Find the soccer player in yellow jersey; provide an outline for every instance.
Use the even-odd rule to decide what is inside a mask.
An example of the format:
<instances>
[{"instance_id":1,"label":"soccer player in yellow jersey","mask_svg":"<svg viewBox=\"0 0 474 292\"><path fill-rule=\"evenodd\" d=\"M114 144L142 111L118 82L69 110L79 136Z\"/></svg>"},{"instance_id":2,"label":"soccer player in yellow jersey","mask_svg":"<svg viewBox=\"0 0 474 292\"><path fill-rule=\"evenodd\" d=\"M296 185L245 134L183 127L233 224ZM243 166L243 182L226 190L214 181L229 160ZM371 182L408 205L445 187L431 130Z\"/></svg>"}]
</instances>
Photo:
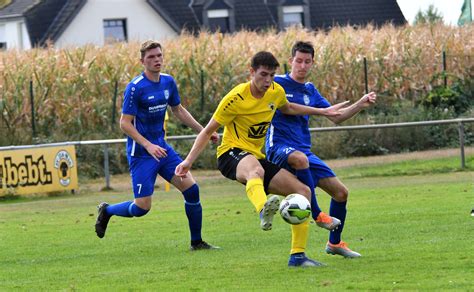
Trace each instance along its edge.
<instances>
[{"instance_id":1,"label":"soccer player in yellow jersey","mask_svg":"<svg viewBox=\"0 0 474 292\"><path fill-rule=\"evenodd\" d=\"M177 176L185 177L194 162L205 148L211 136L219 127L224 126L224 131L221 145L217 148L218 167L222 174L229 179L245 184L247 196L260 214L262 230L271 230L273 218L279 207L279 197L274 195L267 199L266 193L270 193L285 196L292 193L298 193L303 195L310 201L311 192L309 188L288 171L266 160L262 152L268 127L277 109L286 114L295 115L311 115L334 116L340 115L340 110L347 102L342 103L326 108L314 108L288 102L283 88L273 81L279 63L271 53L262 51L253 56L250 69L251 81L238 85L227 94L221 101L213 116L205 128L199 133L189 154L176 168L175 172ZM309 220L299 225L292 225L292 232L291 253L288 265L297 267L318 266L323 265L305 256L305 250L308 236Z\"/></svg>"}]
</instances>

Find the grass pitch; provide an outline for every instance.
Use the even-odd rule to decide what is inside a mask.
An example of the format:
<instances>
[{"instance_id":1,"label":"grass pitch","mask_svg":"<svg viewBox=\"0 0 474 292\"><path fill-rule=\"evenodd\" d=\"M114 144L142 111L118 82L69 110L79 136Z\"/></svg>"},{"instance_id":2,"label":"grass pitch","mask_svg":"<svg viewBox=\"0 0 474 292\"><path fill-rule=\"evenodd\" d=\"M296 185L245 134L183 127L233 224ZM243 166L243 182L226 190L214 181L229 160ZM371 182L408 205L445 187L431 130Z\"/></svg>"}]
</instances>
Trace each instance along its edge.
<instances>
[{"instance_id":1,"label":"grass pitch","mask_svg":"<svg viewBox=\"0 0 474 292\"><path fill-rule=\"evenodd\" d=\"M391 164L341 170L341 178L350 189L347 219L343 237L353 249L361 253L363 258L350 260L324 253L328 232L312 224L307 251L308 256L325 263L327 268L289 269L287 263L291 235L289 225L277 216L272 231L264 232L260 230L258 217L246 196L243 185L216 176L200 180L201 198L204 209L203 238L223 248L217 251L190 252L186 217L181 196L175 189L165 193L161 187L155 193L152 211L143 218L112 218L105 238L97 239L93 227L96 216L96 205L101 201L112 203L131 199L129 186L109 192L99 192L97 186L84 183L79 194L48 198L9 200L0 203L0 290L166 290L293 290L300 291L326 288L332 290L352 289L357 290L443 290L447 289L470 290L474 285L474 243L474 219L469 214L474 205L474 171L450 172L428 171L430 165L439 165L437 161L417 162L417 168L424 171L413 171L413 165ZM328 212L329 196L317 189L320 206ZM112 186L120 186L120 181L129 181L127 176L114 180Z\"/></svg>"}]
</instances>

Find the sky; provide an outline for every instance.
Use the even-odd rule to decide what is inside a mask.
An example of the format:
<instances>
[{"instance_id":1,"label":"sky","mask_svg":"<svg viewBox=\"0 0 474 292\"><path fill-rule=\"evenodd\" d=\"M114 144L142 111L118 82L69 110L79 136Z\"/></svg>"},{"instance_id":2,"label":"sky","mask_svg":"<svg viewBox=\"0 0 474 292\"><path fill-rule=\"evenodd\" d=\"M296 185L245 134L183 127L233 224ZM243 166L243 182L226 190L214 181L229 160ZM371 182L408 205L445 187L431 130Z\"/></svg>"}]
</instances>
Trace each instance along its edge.
<instances>
[{"instance_id":1,"label":"sky","mask_svg":"<svg viewBox=\"0 0 474 292\"><path fill-rule=\"evenodd\" d=\"M419 10L426 11L431 3L443 16L444 22L451 25L456 25L459 17L461 13L461 8L465 0L397 0L398 3L402 12L409 23L412 24L416 14Z\"/></svg>"}]
</instances>

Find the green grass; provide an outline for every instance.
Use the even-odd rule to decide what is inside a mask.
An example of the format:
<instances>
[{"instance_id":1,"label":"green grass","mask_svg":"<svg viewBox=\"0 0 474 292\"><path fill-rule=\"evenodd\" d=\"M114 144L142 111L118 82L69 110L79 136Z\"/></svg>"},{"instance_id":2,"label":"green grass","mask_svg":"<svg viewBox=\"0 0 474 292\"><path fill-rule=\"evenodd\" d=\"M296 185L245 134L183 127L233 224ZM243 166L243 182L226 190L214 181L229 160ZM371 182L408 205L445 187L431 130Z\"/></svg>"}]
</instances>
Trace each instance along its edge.
<instances>
[{"instance_id":1,"label":"green grass","mask_svg":"<svg viewBox=\"0 0 474 292\"><path fill-rule=\"evenodd\" d=\"M399 176L405 175L406 176L440 173L446 173L464 171L474 171L474 156L470 155L465 157L465 168L461 169L461 162L459 157L454 157L434 159L424 160L405 160L394 163L352 167L339 169L337 171L337 175L342 178L374 177ZM377 159L377 157L370 157L369 159Z\"/></svg>"},{"instance_id":2,"label":"green grass","mask_svg":"<svg viewBox=\"0 0 474 292\"><path fill-rule=\"evenodd\" d=\"M389 164L384 167L376 166L366 167L361 177L343 176L344 183L350 188L349 210L343 239L364 256L360 259L350 260L324 254L323 250L328 233L312 224L307 251L309 256L327 264L325 268L303 269L290 269L286 267L290 245L290 227L278 217L271 232L260 231L258 218L246 197L243 185L223 179L201 180L201 198L204 208L204 239L223 248L217 251L188 252L188 230L180 194L173 189L168 193L156 190L152 212L141 218L112 218L106 237L100 240L95 235L93 228L97 203L104 200L113 203L130 199L129 191L94 192L84 186L79 195L0 203L0 291L17 289L28 290L194 290L290 290L300 291L324 288L332 290L444 290L448 289L469 290L474 286L474 243L474 217L468 216L474 204L473 186L474 175L472 171L442 173L433 172L409 176L365 176L371 173L392 173L391 169L399 167L409 174L411 165L396 166ZM327 211L330 197L318 190L320 205ZM438 162L416 162L425 171ZM351 174L351 168L343 171Z\"/></svg>"}]
</instances>

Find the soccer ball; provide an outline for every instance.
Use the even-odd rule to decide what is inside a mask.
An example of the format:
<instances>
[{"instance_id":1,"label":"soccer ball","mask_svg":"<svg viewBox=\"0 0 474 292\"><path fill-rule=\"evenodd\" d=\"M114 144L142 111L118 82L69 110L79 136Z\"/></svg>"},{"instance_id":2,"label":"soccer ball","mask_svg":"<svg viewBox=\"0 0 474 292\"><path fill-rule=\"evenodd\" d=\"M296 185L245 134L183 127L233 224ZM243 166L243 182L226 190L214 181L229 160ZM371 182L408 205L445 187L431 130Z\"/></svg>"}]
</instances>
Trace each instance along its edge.
<instances>
[{"instance_id":1,"label":"soccer ball","mask_svg":"<svg viewBox=\"0 0 474 292\"><path fill-rule=\"evenodd\" d=\"M311 208L310 203L303 195L297 194L291 194L281 201L279 209L280 214L285 221L290 224L296 225L304 222L308 219L311 213Z\"/></svg>"}]
</instances>

